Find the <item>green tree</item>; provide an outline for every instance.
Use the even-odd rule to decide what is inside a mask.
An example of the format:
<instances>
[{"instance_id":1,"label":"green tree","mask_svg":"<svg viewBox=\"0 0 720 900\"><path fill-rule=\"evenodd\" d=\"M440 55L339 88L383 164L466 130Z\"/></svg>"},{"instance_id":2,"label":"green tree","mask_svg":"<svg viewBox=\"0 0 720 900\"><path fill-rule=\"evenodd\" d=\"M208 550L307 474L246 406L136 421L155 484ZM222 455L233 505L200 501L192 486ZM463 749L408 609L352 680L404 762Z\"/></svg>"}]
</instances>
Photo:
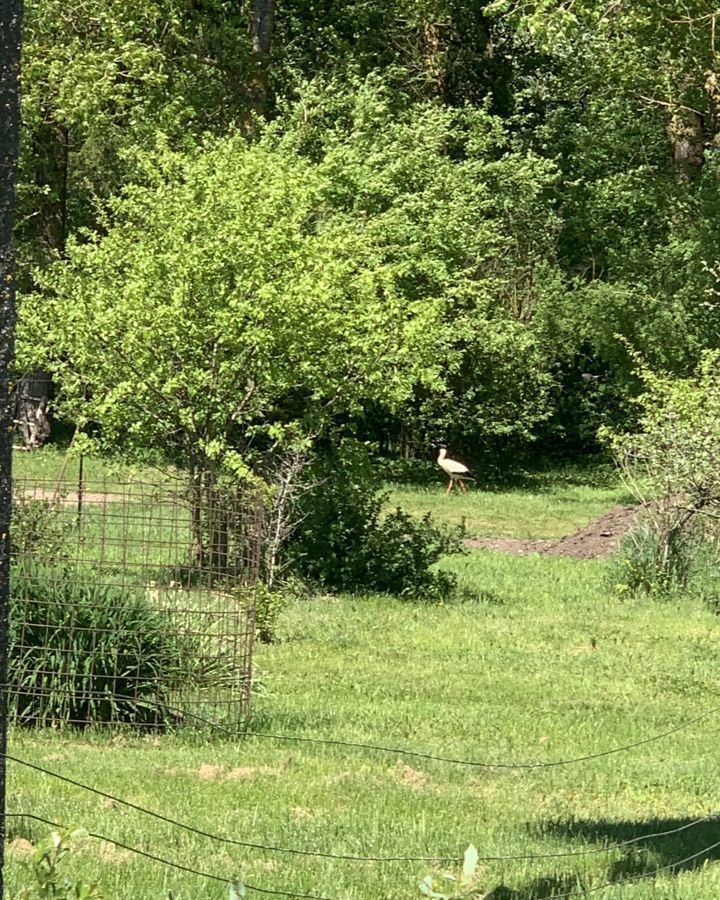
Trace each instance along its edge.
<instances>
[{"instance_id":1,"label":"green tree","mask_svg":"<svg viewBox=\"0 0 720 900\"><path fill-rule=\"evenodd\" d=\"M310 86L300 102L274 128L285 153L300 153L316 159L328 182L328 202L361 225L398 275L398 286L410 304L430 305L436 310L437 330L426 338L432 347L433 367L415 384L413 394L397 413L389 410L395 429L404 421L416 446L448 439L476 446L497 437L531 438L535 425L548 415L548 392L553 380L535 322L537 310L563 289L554 254L559 222L548 198L556 180L556 165L531 152L515 153L500 119L480 107L454 110L431 101L403 106L385 80L373 75L343 91L335 80L325 89L317 82Z\"/></svg>"},{"instance_id":2,"label":"green tree","mask_svg":"<svg viewBox=\"0 0 720 900\"><path fill-rule=\"evenodd\" d=\"M20 332L20 356L25 364L50 368L63 390L63 409L79 420L99 423L104 445L135 452L159 447L194 473L215 480L223 470L247 475L248 453L319 433L333 415L354 410L369 395L395 403L404 396L423 361L423 344L435 312L431 306L412 306L399 289L400 271L380 255L376 233L326 205L326 180L316 166L259 142L249 146L242 137L207 142L200 153L185 155L166 153L154 159L153 185L128 188L124 197L111 205L113 222L105 235L87 242L69 241L67 259L40 276L44 290L23 303Z\"/></svg>"}]
</instances>

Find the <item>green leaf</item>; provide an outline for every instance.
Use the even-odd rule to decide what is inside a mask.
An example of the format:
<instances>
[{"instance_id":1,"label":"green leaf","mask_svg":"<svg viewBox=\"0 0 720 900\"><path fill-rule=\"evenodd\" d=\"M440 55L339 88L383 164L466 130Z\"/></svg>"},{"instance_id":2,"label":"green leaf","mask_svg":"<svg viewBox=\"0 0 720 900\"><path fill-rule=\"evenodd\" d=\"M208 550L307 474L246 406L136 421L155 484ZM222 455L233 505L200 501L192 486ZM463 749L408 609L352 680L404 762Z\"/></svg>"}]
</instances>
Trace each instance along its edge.
<instances>
[{"instance_id":1,"label":"green leaf","mask_svg":"<svg viewBox=\"0 0 720 900\"><path fill-rule=\"evenodd\" d=\"M236 879L230 884L229 891L229 900L241 900L247 896L246 888L242 881Z\"/></svg>"},{"instance_id":2,"label":"green leaf","mask_svg":"<svg viewBox=\"0 0 720 900\"><path fill-rule=\"evenodd\" d=\"M419 889L422 894L435 900L448 900L447 894L442 894L434 891L433 886L433 881L432 876L428 875L419 883Z\"/></svg>"},{"instance_id":3,"label":"green leaf","mask_svg":"<svg viewBox=\"0 0 720 900\"><path fill-rule=\"evenodd\" d=\"M464 854L463 873L463 878L467 883L473 878L477 869L479 859L479 855L477 849L474 845L469 845Z\"/></svg>"}]
</instances>

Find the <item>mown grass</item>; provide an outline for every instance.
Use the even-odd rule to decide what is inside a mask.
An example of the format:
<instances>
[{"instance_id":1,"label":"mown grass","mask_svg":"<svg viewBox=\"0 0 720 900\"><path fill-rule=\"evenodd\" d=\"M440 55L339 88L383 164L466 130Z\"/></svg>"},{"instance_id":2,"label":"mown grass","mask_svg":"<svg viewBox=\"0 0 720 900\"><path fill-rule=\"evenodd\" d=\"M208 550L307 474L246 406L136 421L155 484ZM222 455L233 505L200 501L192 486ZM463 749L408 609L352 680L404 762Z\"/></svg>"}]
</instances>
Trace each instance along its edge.
<instances>
[{"instance_id":1,"label":"mown grass","mask_svg":"<svg viewBox=\"0 0 720 900\"><path fill-rule=\"evenodd\" d=\"M55 480L62 474L70 487L77 481L80 470L80 458L52 445L30 453L15 447L13 451L13 474L18 479ZM85 456L82 461L83 479L89 481L106 481L117 484L119 478L124 481L128 478L158 482L162 477L159 470L151 466L129 466L97 456Z\"/></svg>"},{"instance_id":2,"label":"mown grass","mask_svg":"<svg viewBox=\"0 0 720 900\"><path fill-rule=\"evenodd\" d=\"M398 746L474 760L551 760L595 753L663 731L720 703L715 676L718 619L696 602L624 601L607 586L605 564L532 556L521 559L483 551L448 560L472 601L441 606L414 605L385 598L327 597L291 603L281 623L282 641L258 650L254 730ZM364 750L252 738L234 742L191 733L152 735L12 732L10 753L206 830L247 841L335 853L370 855L460 855L470 841L485 855L573 852L683 825L715 808L717 717L713 716L675 735L627 752L573 765L533 770L482 769ZM236 874L263 888L353 900L418 898L417 882L428 872L456 871L458 867L415 863L350 863L230 847L184 832L11 762L7 807L97 831L144 850L228 878ZM701 863L635 883L603 885L672 864L720 839L715 822L622 850L567 859L486 863L478 871L479 896L504 882L516 900L576 895L623 900L717 897L720 880L716 866ZM395 495L454 521L468 509L490 534L526 537L558 537L624 498L618 484L605 475L587 487L569 475L510 488L447 498L438 490L397 489ZM95 841L76 852L66 868L87 880L99 878L107 898L223 898L227 889L215 882L175 871ZM21 838L38 839L47 829L31 820L10 820L8 880L12 897L24 879Z\"/></svg>"},{"instance_id":3,"label":"mown grass","mask_svg":"<svg viewBox=\"0 0 720 900\"><path fill-rule=\"evenodd\" d=\"M464 520L469 537L503 537L523 539L557 539L572 533L616 505L632 504L634 500L611 466L595 466L589 469L569 466L552 472L517 473L511 486L499 487L485 481L480 474L476 483L470 485L467 495L445 494L447 481L438 469L436 482L428 485L389 485L388 508L399 506L416 515L431 513L436 520L448 524L457 524Z\"/></svg>"},{"instance_id":4,"label":"mown grass","mask_svg":"<svg viewBox=\"0 0 720 900\"><path fill-rule=\"evenodd\" d=\"M534 556L519 558L480 551L448 562L478 599L444 606L415 605L386 598L327 597L291 603L282 620L282 641L259 649L253 726L256 730L399 746L474 760L551 760L590 754L643 739L720 704L717 677L718 618L693 602L622 601L606 587L604 564ZM472 768L376 752L254 738L233 742L188 734L148 736L11 733L10 753L197 826L242 840L346 854L381 855L459 855L473 841L483 856L593 850L626 838L677 826L716 809L718 717L712 716L680 733L627 752L569 766L525 771ZM8 808L80 825L153 853L224 876L239 874L260 887L352 900L419 898L417 883L427 872L453 871L453 867L420 863L350 863L231 848L183 832L11 763ZM503 881L517 900L558 896L571 892L604 900L712 900L720 889L720 867L707 863L630 884L601 885L668 865L720 840L718 824L712 823L625 850L568 859L486 863L478 871L479 897ZM107 898L225 898L223 886L91 842L74 856L68 867L87 878L100 877ZM8 859L10 897L24 879L17 837L36 838L45 831L41 825L12 823Z\"/></svg>"}]
</instances>

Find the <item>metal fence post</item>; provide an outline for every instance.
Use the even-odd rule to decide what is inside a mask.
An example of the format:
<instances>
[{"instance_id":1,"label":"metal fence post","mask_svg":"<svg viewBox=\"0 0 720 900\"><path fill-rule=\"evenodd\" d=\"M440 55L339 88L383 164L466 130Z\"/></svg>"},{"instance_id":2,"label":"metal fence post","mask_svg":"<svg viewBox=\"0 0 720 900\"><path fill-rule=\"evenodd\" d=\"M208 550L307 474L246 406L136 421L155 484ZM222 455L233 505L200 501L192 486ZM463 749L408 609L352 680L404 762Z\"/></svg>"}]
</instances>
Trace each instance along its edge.
<instances>
[{"instance_id":1,"label":"metal fence post","mask_svg":"<svg viewBox=\"0 0 720 900\"><path fill-rule=\"evenodd\" d=\"M2 123L0 130L0 898L4 897L4 869L6 781L6 765L8 702L8 631L10 556L10 518L12 495L12 480L11 471L14 404L11 392L11 375L14 359L15 298L15 271L11 245L14 220L20 120L19 89L23 10L22 0L0 0L0 119Z\"/></svg>"}]
</instances>

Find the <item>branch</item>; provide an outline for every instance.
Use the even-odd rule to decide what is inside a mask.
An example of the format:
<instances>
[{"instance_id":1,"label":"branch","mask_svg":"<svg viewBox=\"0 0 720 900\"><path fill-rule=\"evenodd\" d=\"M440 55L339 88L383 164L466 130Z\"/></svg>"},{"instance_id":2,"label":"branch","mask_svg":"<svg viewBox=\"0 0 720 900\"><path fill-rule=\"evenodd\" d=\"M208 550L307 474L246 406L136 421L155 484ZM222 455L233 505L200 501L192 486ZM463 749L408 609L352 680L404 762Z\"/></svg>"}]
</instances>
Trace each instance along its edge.
<instances>
[{"instance_id":1,"label":"branch","mask_svg":"<svg viewBox=\"0 0 720 900\"><path fill-rule=\"evenodd\" d=\"M688 16L681 17L678 19L665 18L665 21L674 24L687 24L691 25L706 21L710 21L720 16L720 10L715 11L699 16L694 17Z\"/></svg>"},{"instance_id":2,"label":"branch","mask_svg":"<svg viewBox=\"0 0 720 900\"><path fill-rule=\"evenodd\" d=\"M644 95L641 95L641 99L649 103L664 107L674 111L678 110L682 110L693 113L703 118L704 118L706 114L698 110L681 104L664 101Z\"/></svg>"}]
</instances>

